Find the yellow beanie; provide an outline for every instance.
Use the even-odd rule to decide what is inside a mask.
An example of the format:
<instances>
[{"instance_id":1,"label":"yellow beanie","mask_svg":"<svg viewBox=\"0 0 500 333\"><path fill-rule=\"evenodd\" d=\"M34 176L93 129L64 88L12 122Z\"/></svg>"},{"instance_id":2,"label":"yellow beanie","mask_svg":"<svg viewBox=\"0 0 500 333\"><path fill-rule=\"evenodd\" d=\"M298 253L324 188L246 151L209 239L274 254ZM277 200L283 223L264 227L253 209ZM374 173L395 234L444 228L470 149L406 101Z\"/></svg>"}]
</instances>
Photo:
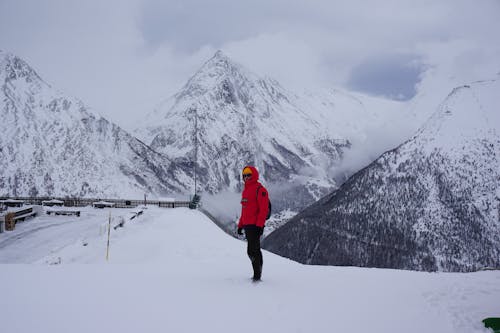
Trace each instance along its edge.
<instances>
[{"instance_id":1,"label":"yellow beanie","mask_svg":"<svg viewBox=\"0 0 500 333\"><path fill-rule=\"evenodd\" d=\"M252 170L248 167L245 167L242 172L242 174L252 174Z\"/></svg>"}]
</instances>

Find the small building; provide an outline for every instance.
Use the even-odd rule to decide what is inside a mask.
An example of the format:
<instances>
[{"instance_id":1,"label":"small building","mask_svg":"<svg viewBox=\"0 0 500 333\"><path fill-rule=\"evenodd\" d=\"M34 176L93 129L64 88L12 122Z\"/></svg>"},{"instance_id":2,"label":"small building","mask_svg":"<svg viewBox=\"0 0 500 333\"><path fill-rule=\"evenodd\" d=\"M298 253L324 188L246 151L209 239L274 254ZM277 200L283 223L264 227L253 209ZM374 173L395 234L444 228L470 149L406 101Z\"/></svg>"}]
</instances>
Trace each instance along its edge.
<instances>
[{"instance_id":1,"label":"small building","mask_svg":"<svg viewBox=\"0 0 500 333\"><path fill-rule=\"evenodd\" d=\"M20 200L10 199L6 199L8 200L1 201L2 204L7 207L22 207L24 205L24 201Z\"/></svg>"},{"instance_id":2,"label":"small building","mask_svg":"<svg viewBox=\"0 0 500 333\"><path fill-rule=\"evenodd\" d=\"M99 202L95 202L91 205L95 208L110 208L115 207L115 203L108 202L104 201L97 201Z\"/></svg>"},{"instance_id":3,"label":"small building","mask_svg":"<svg viewBox=\"0 0 500 333\"><path fill-rule=\"evenodd\" d=\"M51 200L46 200L42 201L42 205L45 206L50 206L48 207L57 206L63 206L64 204L64 202L60 200L53 199Z\"/></svg>"}]
</instances>

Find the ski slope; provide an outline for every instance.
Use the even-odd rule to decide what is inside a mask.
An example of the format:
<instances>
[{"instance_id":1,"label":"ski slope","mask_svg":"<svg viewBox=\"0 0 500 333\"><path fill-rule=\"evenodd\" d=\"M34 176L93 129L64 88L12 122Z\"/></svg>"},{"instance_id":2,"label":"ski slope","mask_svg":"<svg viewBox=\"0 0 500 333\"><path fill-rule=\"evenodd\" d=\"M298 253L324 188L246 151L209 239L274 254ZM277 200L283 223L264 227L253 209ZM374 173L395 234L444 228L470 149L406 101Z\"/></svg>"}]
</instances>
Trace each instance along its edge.
<instances>
[{"instance_id":1,"label":"ski slope","mask_svg":"<svg viewBox=\"0 0 500 333\"><path fill-rule=\"evenodd\" d=\"M110 210L83 209L81 217L45 216L18 224L15 231L0 233L0 332L7 332L218 332L384 332L488 332L480 322L484 317L500 316L500 271L490 271L464 274L435 273L344 267L307 266L264 252L263 282L255 284L251 282L251 266L246 254L246 244L225 234L200 212L181 208L165 209L149 207L141 216L127 223L123 228L111 229L109 261L105 261L107 233L103 228L107 223ZM118 214L127 216L128 210L113 209L113 226L119 219Z\"/></svg>"}]
</instances>

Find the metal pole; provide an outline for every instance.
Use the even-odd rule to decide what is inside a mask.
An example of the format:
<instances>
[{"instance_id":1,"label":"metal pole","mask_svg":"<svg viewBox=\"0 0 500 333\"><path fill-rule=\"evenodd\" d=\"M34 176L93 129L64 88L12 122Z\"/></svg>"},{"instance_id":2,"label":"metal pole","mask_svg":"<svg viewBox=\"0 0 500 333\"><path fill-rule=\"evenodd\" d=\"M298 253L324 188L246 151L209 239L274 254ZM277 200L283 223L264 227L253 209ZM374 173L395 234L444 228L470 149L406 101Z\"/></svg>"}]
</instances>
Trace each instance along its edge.
<instances>
[{"instance_id":1,"label":"metal pole","mask_svg":"<svg viewBox=\"0 0 500 333\"><path fill-rule=\"evenodd\" d=\"M196 197L197 191L197 162L198 148L197 129L197 119L198 121L197 114L197 110L196 108L194 109L195 113L195 129L194 133L195 137L195 152L194 171L194 183L195 181L194 190L194 194Z\"/></svg>"}]
</instances>

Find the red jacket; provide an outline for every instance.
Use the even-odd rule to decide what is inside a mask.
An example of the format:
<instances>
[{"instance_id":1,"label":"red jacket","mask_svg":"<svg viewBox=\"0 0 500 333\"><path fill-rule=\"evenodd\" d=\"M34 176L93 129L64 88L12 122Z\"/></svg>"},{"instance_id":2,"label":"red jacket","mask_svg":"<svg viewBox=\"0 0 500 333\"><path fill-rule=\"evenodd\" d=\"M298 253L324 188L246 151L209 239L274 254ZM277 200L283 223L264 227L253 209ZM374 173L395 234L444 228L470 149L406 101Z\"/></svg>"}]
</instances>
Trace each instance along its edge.
<instances>
[{"instance_id":1,"label":"red jacket","mask_svg":"<svg viewBox=\"0 0 500 333\"><path fill-rule=\"evenodd\" d=\"M264 227L269 207L269 199L267 189L258 182L259 174L256 168L252 166L246 166L252 170L252 175L247 181L246 179L241 201L242 207L241 216L238 225L239 229L249 225L255 225L259 227Z\"/></svg>"}]
</instances>

